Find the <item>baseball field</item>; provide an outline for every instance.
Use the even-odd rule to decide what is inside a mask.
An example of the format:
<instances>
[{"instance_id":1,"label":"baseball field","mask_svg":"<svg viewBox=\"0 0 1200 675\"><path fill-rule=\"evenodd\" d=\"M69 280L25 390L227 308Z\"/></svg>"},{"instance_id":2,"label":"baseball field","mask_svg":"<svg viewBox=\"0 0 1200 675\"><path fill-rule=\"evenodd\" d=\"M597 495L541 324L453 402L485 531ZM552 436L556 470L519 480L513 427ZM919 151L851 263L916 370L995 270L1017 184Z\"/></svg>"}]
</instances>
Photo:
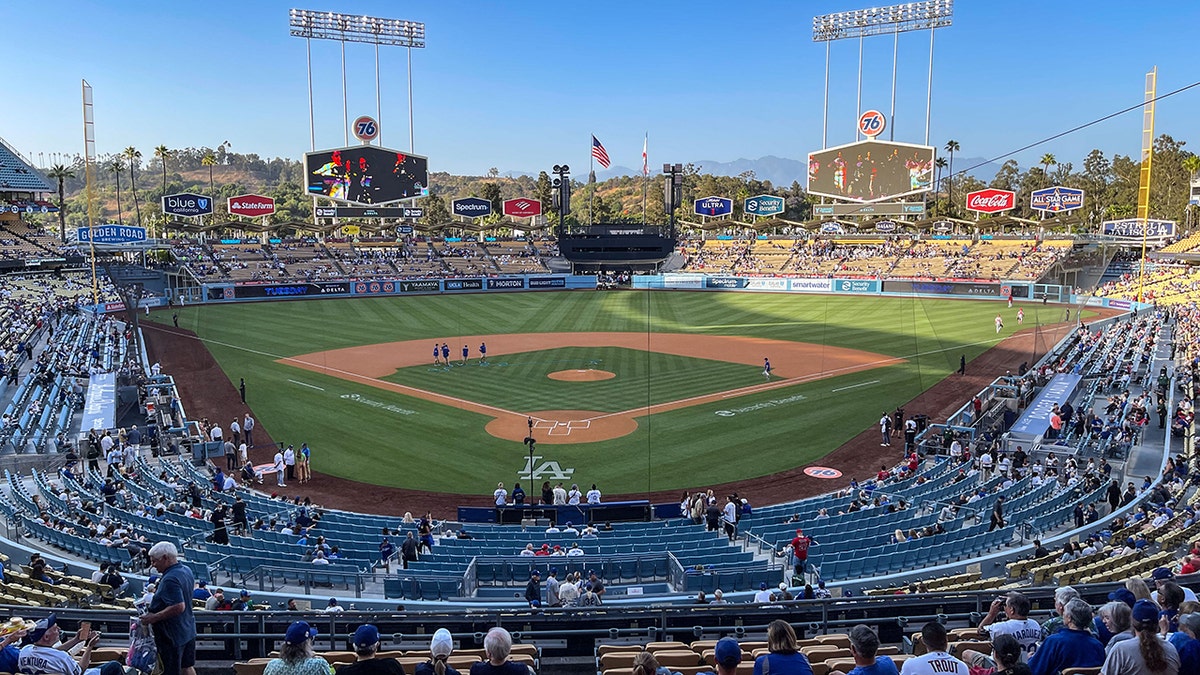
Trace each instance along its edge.
<instances>
[{"instance_id":1,"label":"baseball field","mask_svg":"<svg viewBox=\"0 0 1200 675\"><path fill-rule=\"evenodd\" d=\"M535 438L535 481L595 483L607 494L638 494L767 476L815 462L878 421L881 411L894 409L957 371L961 355L969 361L1018 330L1061 320L1062 308L1027 305L1024 326L1017 326L1016 311L994 301L768 294L579 291L315 300L185 307L178 310L179 325L202 341L234 387L245 378L248 407L277 442L311 445L315 472L372 485L463 495L489 494L498 482L526 481L530 471L526 435ZM211 415L225 426L245 409L230 404ZM169 313L159 312L147 334L169 330ZM449 363L434 363L433 345L449 348ZM998 335L992 321L999 311L1006 320Z\"/></svg>"}]
</instances>

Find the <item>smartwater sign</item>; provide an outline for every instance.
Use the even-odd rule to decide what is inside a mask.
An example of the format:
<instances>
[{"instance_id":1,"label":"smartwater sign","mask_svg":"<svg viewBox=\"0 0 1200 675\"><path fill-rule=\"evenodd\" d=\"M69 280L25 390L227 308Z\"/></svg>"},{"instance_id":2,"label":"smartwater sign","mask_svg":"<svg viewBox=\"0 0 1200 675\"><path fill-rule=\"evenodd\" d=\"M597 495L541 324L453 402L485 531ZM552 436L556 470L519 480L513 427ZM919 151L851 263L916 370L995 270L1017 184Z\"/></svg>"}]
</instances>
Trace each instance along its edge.
<instances>
[{"instance_id":1,"label":"smartwater sign","mask_svg":"<svg viewBox=\"0 0 1200 675\"><path fill-rule=\"evenodd\" d=\"M195 217L213 213L213 203L209 197L190 193L181 193L162 197L162 210L164 214L183 217Z\"/></svg>"},{"instance_id":2,"label":"smartwater sign","mask_svg":"<svg viewBox=\"0 0 1200 675\"><path fill-rule=\"evenodd\" d=\"M113 244L121 244L141 242L147 240L146 229L142 227L128 226L113 224L106 224L90 229L85 227L77 228L78 243Z\"/></svg>"}]
</instances>

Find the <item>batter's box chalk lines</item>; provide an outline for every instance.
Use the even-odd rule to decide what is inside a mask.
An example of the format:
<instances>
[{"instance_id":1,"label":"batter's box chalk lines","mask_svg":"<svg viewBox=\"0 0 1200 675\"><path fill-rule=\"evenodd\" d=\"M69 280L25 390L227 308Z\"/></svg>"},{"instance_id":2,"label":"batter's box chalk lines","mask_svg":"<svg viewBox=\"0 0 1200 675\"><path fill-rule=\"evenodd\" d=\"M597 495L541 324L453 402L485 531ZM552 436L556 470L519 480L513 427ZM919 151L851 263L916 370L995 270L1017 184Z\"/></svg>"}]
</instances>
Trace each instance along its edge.
<instances>
[{"instance_id":1,"label":"batter's box chalk lines","mask_svg":"<svg viewBox=\"0 0 1200 675\"><path fill-rule=\"evenodd\" d=\"M590 421L586 420L552 421L541 420L535 423L534 428L547 430L548 435L555 436L569 435L574 430L585 430L590 428Z\"/></svg>"}]
</instances>

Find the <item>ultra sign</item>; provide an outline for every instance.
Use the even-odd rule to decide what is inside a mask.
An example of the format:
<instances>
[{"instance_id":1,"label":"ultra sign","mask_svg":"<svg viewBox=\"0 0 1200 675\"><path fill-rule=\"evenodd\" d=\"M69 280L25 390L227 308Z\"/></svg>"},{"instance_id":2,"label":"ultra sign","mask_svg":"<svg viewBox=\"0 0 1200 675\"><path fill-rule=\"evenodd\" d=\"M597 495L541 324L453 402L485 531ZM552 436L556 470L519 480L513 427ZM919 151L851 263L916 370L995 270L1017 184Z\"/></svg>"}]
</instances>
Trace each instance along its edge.
<instances>
[{"instance_id":1,"label":"ultra sign","mask_svg":"<svg viewBox=\"0 0 1200 675\"><path fill-rule=\"evenodd\" d=\"M213 213L213 202L209 197L190 193L180 193L161 197L163 212L170 215L186 217L194 217Z\"/></svg>"},{"instance_id":2,"label":"ultra sign","mask_svg":"<svg viewBox=\"0 0 1200 675\"><path fill-rule=\"evenodd\" d=\"M695 200L694 205L694 213L698 215L707 216L722 216L731 214L733 203L731 199L715 196L711 196L701 199Z\"/></svg>"},{"instance_id":3,"label":"ultra sign","mask_svg":"<svg viewBox=\"0 0 1200 675\"><path fill-rule=\"evenodd\" d=\"M1051 212L1069 211L1082 208L1084 199L1084 190L1060 186L1049 187L1031 192L1031 208L1038 211Z\"/></svg>"},{"instance_id":4,"label":"ultra sign","mask_svg":"<svg viewBox=\"0 0 1200 675\"><path fill-rule=\"evenodd\" d=\"M766 216L779 214L785 212L785 201L782 197L778 197L770 195L761 195L748 198L744 201L744 212L749 215Z\"/></svg>"}]
</instances>

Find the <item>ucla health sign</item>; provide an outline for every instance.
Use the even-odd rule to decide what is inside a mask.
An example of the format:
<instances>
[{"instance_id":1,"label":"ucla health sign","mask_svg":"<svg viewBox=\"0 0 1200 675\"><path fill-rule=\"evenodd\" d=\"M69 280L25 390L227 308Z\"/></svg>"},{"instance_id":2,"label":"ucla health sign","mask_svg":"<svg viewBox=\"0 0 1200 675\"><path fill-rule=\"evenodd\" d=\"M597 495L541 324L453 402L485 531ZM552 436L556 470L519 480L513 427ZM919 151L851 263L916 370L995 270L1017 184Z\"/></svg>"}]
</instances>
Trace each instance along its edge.
<instances>
[{"instance_id":1,"label":"ucla health sign","mask_svg":"<svg viewBox=\"0 0 1200 675\"><path fill-rule=\"evenodd\" d=\"M182 217L196 217L213 213L213 202L209 197L190 193L180 193L162 197L162 210L165 214Z\"/></svg>"},{"instance_id":2,"label":"ucla health sign","mask_svg":"<svg viewBox=\"0 0 1200 675\"><path fill-rule=\"evenodd\" d=\"M77 228L78 243L113 244L121 244L141 242L147 239L146 229L142 227L126 226L114 224L105 224L90 229L86 227Z\"/></svg>"},{"instance_id":3,"label":"ucla health sign","mask_svg":"<svg viewBox=\"0 0 1200 675\"><path fill-rule=\"evenodd\" d=\"M1070 211L1082 208L1085 194L1083 190L1057 186L1034 191L1031 194L1031 209L1046 212L1061 212Z\"/></svg>"}]
</instances>

